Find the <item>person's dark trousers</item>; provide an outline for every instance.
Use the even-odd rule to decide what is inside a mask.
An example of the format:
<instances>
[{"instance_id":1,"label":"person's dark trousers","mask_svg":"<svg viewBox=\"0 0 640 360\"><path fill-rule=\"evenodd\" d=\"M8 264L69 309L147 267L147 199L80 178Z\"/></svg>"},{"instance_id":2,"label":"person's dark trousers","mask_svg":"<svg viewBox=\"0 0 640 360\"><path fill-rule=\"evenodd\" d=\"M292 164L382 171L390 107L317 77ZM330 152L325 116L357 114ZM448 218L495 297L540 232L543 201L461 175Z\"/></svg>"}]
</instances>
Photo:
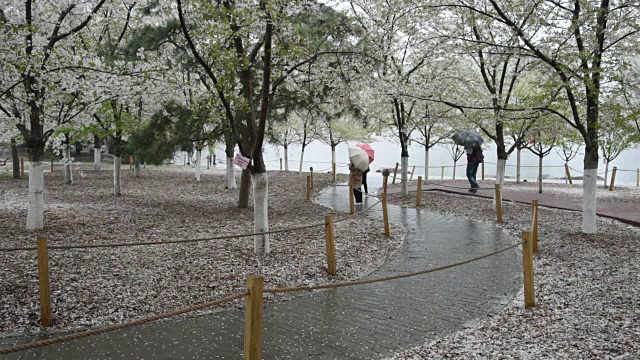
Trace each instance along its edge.
<instances>
[{"instance_id":1,"label":"person's dark trousers","mask_svg":"<svg viewBox=\"0 0 640 360\"><path fill-rule=\"evenodd\" d=\"M472 189L476 189L480 187L477 183L476 178L477 171L479 166L479 163L469 163L467 164L466 175Z\"/></svg>"},{"instance_id":2,"label":"person's dark trousers","mask_svg":"<svg viewBox=\"0 0 640 360\"><path fill-rule=\"evenodd\" d=\"M361 188L354 188L354 192L355 202L358 203L362 203L362 197L363 199L362 190Z\"/></svg>"},{"instance_id":3,"label":"person's dark trousers","mask_svg":"<svg viewBox=\"0 0 640 360\"><path fill-rule=\"evenodd\" d=\"M364 188L364 192L368 194L367 176L367 172L364 172L362 178L362 184Z\"/></svg>"}]
</instances>

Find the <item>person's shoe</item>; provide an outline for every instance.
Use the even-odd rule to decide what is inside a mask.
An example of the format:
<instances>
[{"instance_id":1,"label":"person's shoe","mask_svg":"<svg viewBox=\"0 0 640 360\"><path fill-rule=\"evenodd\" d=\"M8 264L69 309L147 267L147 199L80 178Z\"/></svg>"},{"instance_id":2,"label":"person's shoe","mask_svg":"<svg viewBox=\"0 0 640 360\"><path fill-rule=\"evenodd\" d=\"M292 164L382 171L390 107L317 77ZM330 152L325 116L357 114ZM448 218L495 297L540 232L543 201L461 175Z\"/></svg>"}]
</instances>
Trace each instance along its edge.
<instances>
[{"instance_id":1,"label":"person's shoe","mask_svg":"<svg viewBox=\"0 0 640 360\"><path fill-rule=\"evenodd\" d=\"M477 192L479 188L473 188L469 190L471 191L470 192L474 193L478 193Z\"/></svg>"}]
</instances>

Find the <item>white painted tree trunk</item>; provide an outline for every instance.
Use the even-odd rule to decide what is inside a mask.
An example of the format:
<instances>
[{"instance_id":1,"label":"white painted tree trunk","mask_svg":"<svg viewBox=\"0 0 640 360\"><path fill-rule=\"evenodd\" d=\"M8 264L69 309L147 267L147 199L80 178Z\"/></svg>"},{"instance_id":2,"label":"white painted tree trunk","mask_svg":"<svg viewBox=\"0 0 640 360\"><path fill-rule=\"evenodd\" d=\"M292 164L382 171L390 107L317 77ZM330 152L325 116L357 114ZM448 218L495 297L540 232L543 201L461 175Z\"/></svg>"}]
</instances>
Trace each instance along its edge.
<instances>
[{"instance_id":1,"label":"white painted tree trunk","mask_svg":"<svg viewBox=\"0 0 640 360\"><path fill-rule=\"evenodd\" d=\"M516 182L519 183L521 182L521 150L519 147L517 150L517 156L516 175Z\"/></svg>"},{"instance_id":2,"label":"white painted tree trunk","mask_svg":"<svg viewBox=\"0 0 640 360\"><path fill-rule=\"evenodd\" d=\"M201 159L202 151L198 149L196 152L195 167L195 178L196 182L200 182L201 178Z\"/></svg>"},{"instance_id":3,"label":"white painted tree trunk","mask_svg":"<svg viewBox=\"0 0 640 360\"><path fill-rule=\"evenodd\" d=\"M94 148L94 170L99 171L101 170L101 148Z\"/></svg>"},{"instance_id":4,"label":"white painted tree trunk","mask_svg":"<svg viewBox=\"0 0 640 360\"><path fill-rule=\"evenodd\" d=\"M72 169L71 154L71 150L68 144L65 148L64 153L64 157L63 161L64 165L64 183L67 184L72 184L73 182Z\"/></svg>"},{"instance_id":5,"label":"white painted tree trunk","mask_svg":"<svg viewBox=\"0 0 640 360\"><path fill-rule=\"evenodd\" d=\"M226 165L227 183L227 189L232 190L233 190L237 189L237 185L235 177L233 161L233 157L227 157Z\"/></svg>"},{"instance_id":6,"label":"white painted tree trunk","mask_svg":"<svg viewBox=\"0 0 640 360\"><path fill-rule=\"evenodd\" d=\"M285 171L289 171L289 164L288 151L288 147L284 147L284 167Z\"/></svg>"},{"instance_id":7,"label":"white painted tree trunk","mask_svg":"<svg viewBox=\"0 0 640 360\"><path fill-rule=\"evenodd\" d=\"M453 180L457 179L456 178L456 175L457 161L454 160L453 173Z\"/></svg>"},{"instance_id":8,"label":"white painted tree trunk","mask_svg":"<svg viewBox=\"0 0 640 360\"><path fill-rule=\"evenodd\" d=\"M606 161L605 166L604 183L604 187L607 187L608 185L608 177L609 165L609 161Z\"/></svg>"},{"instance_id":9,"label":"white painted tree trunk","mask_svg":"<svg viewBox=\"0 0 640 360\"><path fill-rule=\"evenodd\" d=\"M27 220L27 230L43 229L44 223L44 179L43 166L42 162L30 162L29 169L29 200Z\"/></svg>"},{"instance_id":10,"label":"white painted tree trunk","mask_svg":"<svg viewBox=\"0 0 640 360\"><path fill-rule=\"evenodd\" d=\"M596 209L597 202L596 201L597 179L597 169L584 169L583 192L583 222L582 227L583 233L592 234L597 234Z\"/></svg>"},{"instance_id":11,"label":"white painted tree trunk","mask_svg":"<svg viewBox=\"0 0 640 360\"><path fill-rule=\"evenodd\" d=\"M337 170L336 155L335 149L332 149L332 165L335 164Z\"/></svg>"},{"instance_id":12,"label":"white painted tree trunk","mask_svg":"<svg viewBox=\"0 0 640 360\"><path fill-rule=\"evenodd\" d=\"M114 191L114 195L121 195L121 157L119 156L114 156L113 159L114 169L113 167Z\"/></svg>"},{"instance_id":13,"label":"white painted tree trunk","mask_svg":"<svg viewBox=\"0 0 640 360\"><path fill-rule=\"evenodd\" d=\"M267 173L252 174L253 193L254 201L254 233L269 232L268 214L268 178ZM268 255L270 252L269 235L254 235L254 250L257 255Z\"/></svg>"},{"instance_id":14,"label":"white painted tree trunk","mask_svg":"<svg viewBox=\"0 0 640 360\"><path fill-rule=\"evenodd\" d=\"M425 159L424 166L425 170L424 171L424 181L427 181L429 178L429 148L425 146Z\"/></svg>"},{"instance_id":15,"label":"white painted tree trunk","mask_svg":"<svg viewBox=\"0 0 640 360\"><path fill-rule=\"evenodd\" d=\"M401 194L405 197L408 193L407 189L408 177L408 167L409 157L402 157L401 160Z\"/></svg>"},{"instance_id":16,"label":"white painted tree trunk","mask_svg":"<svg viewBox=\"0 0 640 360\"><path fill-rule=\"evenodd\" d=\"M299 168L299 173L302 173L304 160L304 147L301 151L300 161Z\"/></svg>"},{"instance_id":17,"label":"white painted tree trunk","mask_svg":"<svg viewBox=\"0 0 640 360\"><path fill-rule=\"evenodd\" d=\"M138 178L141 177L141 171L140 162L136 160L134 163L134 177Z\"/></svg>"},{"instance_id":18,"label":"white painted tree trunk","mask_svg":"<svg viewBox=\"0 0 640 360\"><path fill-rule=\"evenodd\" d=\"M504 187L504 183L506 164L506 160L502 159L498 159L497 163L496 174L496 183L501 185L500 186L502 190Z\"/></svg>"}]
</instances>

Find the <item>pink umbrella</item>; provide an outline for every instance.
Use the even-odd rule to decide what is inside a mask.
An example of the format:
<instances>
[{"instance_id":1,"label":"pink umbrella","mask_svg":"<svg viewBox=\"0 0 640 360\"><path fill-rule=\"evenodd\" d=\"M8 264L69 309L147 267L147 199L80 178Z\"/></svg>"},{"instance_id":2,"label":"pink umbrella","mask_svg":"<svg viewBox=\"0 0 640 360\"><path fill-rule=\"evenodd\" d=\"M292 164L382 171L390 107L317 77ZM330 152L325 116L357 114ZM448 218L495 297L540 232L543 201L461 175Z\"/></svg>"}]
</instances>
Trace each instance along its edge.
<instances>
[{"instance_id":1,"label":"pink umbrella","mask_svg":"<svg viewBox=\"0 0 640 360\"><path fill-rule=\"evenodd\" d=\"M358 144L357 147L363 149L367 154L369 158L369 161L370 163L374 161L374 155L375 151L374 150L370 145L366 144Z\"/></svg>"}]
</instances>

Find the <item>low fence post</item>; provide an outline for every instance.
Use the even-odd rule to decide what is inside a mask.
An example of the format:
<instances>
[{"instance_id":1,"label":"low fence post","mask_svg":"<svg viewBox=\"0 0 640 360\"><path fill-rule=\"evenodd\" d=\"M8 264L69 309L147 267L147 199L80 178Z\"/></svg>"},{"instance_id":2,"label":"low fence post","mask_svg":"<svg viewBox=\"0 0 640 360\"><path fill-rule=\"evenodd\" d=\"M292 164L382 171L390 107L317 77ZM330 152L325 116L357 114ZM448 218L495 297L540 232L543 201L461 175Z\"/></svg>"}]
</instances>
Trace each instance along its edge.
<instances>
[{"instance_id":1,"label":"low fence post","mask_svg":"<svg viewBox=\"0 0 640 360\"><path fill-rule=\"evenodd\" d=\"M51 172L52 174L54 171L54 160L52 157L51 162L51 166L50 164Z\"/></svg>"},{"instance_id":2,"label":"low fence post","mask_svg":"<svg viewBox=\"0 0 640 360\"><path fill-rule=\"evenodd\" d=\"M442 168L441 178L443 181L444 177L445 168L443 165Z\"/></svg>"},{"instance_id":3,"label":"low fence post","mask_svg":"<svg viewBox=\"0 0 640 360\"><path fill-rule=\"evenodd\" d=\"M383 191L385 195L387 194L388 182L388 175L383 175Z\"/></svg>"},{"instance_id":4,"label":"low fence post","mask_svg":"<svg viewBox=\"0 0 640 360\"><path fill-rule=\"evenodd\" d=\"M328 271L329 275L336 275L336 263L334 229L333 217L328 214L325 218L325 223L326 245L326 251Z\"/></svg>"},{"instance_id":5,"label":"low fence post","mask_svg":"<svg viewBox=\"0 0 640 360\"><path fill-rule=\"evenodd\" d=\"M130 166L130 170L134 169L133 168L133 158L130 154L128 157L129 164ZM198 161L200 161L199 158Z\"/></svg>"},{"instance_id":6,"label":"low fence post","mask_svg":"<svg viewBox=\"0 0 640 360\"><path fill-rule=\"evenodd\" d=\"M421 206L422 194L422 176L418 176L417 191L416 203L416 207L420 207Z\"/></svg>"},{"instance_id":7,"label":"low fence post","mask_svg":"<svg viewBox=\"0 0 640 360\"><path fill-rule=\"evenodd\" d=\"M388 218L388 214L387 203L386 194L382 193L381 196L382 207L383 215L383 220L384 224L385 234L386 237L390 237L390 231Z\"/></svg>"},{"instance_id":8,"label":"low fence post","mask_svg":"<svg viewBox=\"0 0 640 360\"><path fill-rule=\"evenodd\" d=\"M249 293L246 297L245 312L244 360L262 360L262 341L263 319L263 293L264 281L263 277L255 275L249 275L247 278L247 289Z\"/></svg>"},{"instance_id":9,"label":"low fence post","mask_svg":"<svg viewBox=\"0 0 640 360\"><path fill-rule=\"evenodd\" d=\"M500 184L495 184L495 199L496 207L497 223L500 224L502 223L502 208L501 191Z\"/></svg>"},{"instance_id":10,"label":"low fence post","mask_svg":"<svg viewBox=\"0 0 640 360\"><path fill-rule=\"evenodd\" d=\"M485 165L484 161L482 161L481 166L481 173L482 177L481 177L484 182L485 178Z\"/></svg>"},{"instance_id":11,"label":"low fence post","mask_svg":"<svg viewBox=\"0 0 640 360\"><path fill-rule=\"evenodd\" d=\"M311 199L311 177L309 174L306 178L307 181L306 182L307 185L305 186L307 187L306 196L307 201L310 201Z\"/></svg>"},{"instance_id":12,"label":"low fence post","mask_svg":"<svg viewBox=\"0 0 640 360\"><path fill-rule=\"evenodd\" d=\"M392 184L395 184L398 170L399 164L400 163L396 163L396 164L394 172Z\"/></svg>"},{"instance_id":13,"label":"low fence post","mask_svg":"<svg viewBox=\"0 0 640 360\"><path fill-rule=\"evenodd\" d=\"M283 159L281 158L279 159L280 163L280 171L284 170L283 169Z\"/></svg>"},{"instance_id":14,"label":"low fence post","mask_svg":"<svg viewBox=\"0 0 640 360\"><path fill-rule=\"evenodd\" d=\"M413 175L414 177L415 168L416 166L414 165L412 169L409 181L412 181Z\"/></svg>"},{"instance_id":15,"label":"low fence post","mask_svg":"<svg viewBox=\"0 0 640 360\"><path fill-rule=\"evenodd\" d=\"M311 188L313 191L314 186L313 177L313 167L310 167L310 171L311 183Z\"/></svg>"},{"instance_id":16,"label":"low fence post","mask_svg":"<svg viewBox=\"0 0 640 360\"><path fill-rule=\"evenodd\" d=\"M354 191L353 182L351 181L349 181L349 199L350 209L350 213L352 216L355 212L354 195Z\"/></svg>"},{"instance_id":17,"label":"low fence post","mask_svg":"<svg viewBox=\"0 0 640 360\"><path fill-rule=\"evenodd\" d=\"M523 264L524 282L524 286L525 308L530 308L535 307L534 285L533 264L533 255L532 248L531 233L522 231L523 249Z\"/></svg>"},{"instance_id":18,"label":"low fence post","mask_svg":"<svg viewBox=\"0 0 640 360\"><path fill-rule=\"evenodd\" d=\"M533 253L538 253L538 227L539 207L538 200L532 200L532 232L531 236L532 240L532 249Z\"/></svg>"},{"instance_id":19,"label":"low fence post","mask_svg":"<svg viewBox=\"0 0 640 360\"><path fill-rule=\"evenodd\" d=\"M640 169L637 169L637 187L640 187Z\"/></svg>"},{"instance_id":20,"label":"low fence post","mask_svg":"<svg viewBox=\"0 0 640 360\"><path fill-rule=\"evenodd\" d=\"M336 181L336 175L337 177L336 170L336 164L334 163L332 163L332 167L333 179L334 184Z\"/></svg>"},{"instance_id":21,"label":"low fence post","mask_svg":"<svg viewBox=\"0 0 640 360\"><path fill-rule=\"evenodd\" d=\"M39 283L41 322L43 327L51 327L51 308L50 285L48 259L48 253L47 238L37 238L37 258Z\"/></svg>"},{"instance_id":22,"label":"low fence post","mask_svg":"<svg viewBox=\"0 0 640 360\"><path fill-rule=\"evenodd\" d=\"M573 184L571 175L569 167L567 163L565 163L565 169L568 182L571 186Z\"/></svg>"},{"instance_id":23,"label":"low fence post","mask_svg":"<svg viewBox=\"0 0 640 360\"><path fill-rule=\"evenodd\" d=\"M21 177L24 177L24 158L21 158Z\"/></svg>"},{"instance_id":24,"label":"low fence post","mask_svg":"<svg viewBox=\"0 0 640 360\"><path fill-rule=\"evenodd\" d=\"M613 191L614 190L616 174L617 172L617 167L614 167L612 173L609 189L609 191Z\"/></svg>"}]
</instances>

